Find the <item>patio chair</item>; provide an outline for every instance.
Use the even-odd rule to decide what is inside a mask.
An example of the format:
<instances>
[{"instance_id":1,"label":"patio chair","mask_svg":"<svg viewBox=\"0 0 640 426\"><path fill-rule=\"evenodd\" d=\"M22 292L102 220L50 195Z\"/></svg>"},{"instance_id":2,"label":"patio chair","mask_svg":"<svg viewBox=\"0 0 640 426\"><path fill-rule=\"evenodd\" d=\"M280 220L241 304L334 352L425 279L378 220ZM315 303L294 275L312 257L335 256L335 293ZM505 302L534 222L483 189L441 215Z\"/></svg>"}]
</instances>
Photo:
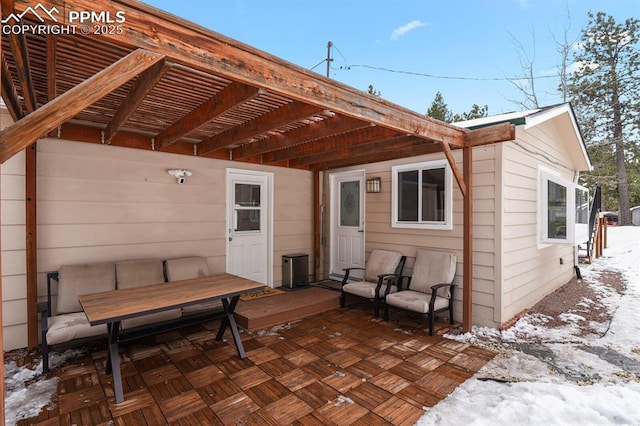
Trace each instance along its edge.
<instances>
[{"instance_id":1,"label":"patio chair","mask_svg":"<svg viewBox=\"0 0 640 426\"><path fill-rule=\"evenodd\" d=\"M374 317L378 318L379 310L380 300L384 300L385 295L398 290L395 282L401 274L407 257L395 251L381 250L373 250L368 259L365 268L350 268L342 269L345 273L341 286L341 295L340 299L341 307L345 306L346 293L374 301ZM364 270L364 277L363 281L349 282L350 274L352 270ZM382 290L383 283L387 282L387 286Z\"/></svg>"},{"instance_id":2,"label":"patio chair","mask_svg":"<svg viewBox=\"0 0 640 426\"><path fill-rule=\"evenodd\" d=\"M427 315L429 327L429 336L434 334L435 315L442 312L449 311L450 324L454 324L453 311L454 290L456 286L452 283L456 272L456 255L449 253L423 249L419 249L417 254L412 276L410 277L402 276L400 286L400 291L388 294L385 301L384 320L389 320L389 307L391 306ZM402 289L404 279L409 280L406 289Z\"/></svg>"}]
</instances>

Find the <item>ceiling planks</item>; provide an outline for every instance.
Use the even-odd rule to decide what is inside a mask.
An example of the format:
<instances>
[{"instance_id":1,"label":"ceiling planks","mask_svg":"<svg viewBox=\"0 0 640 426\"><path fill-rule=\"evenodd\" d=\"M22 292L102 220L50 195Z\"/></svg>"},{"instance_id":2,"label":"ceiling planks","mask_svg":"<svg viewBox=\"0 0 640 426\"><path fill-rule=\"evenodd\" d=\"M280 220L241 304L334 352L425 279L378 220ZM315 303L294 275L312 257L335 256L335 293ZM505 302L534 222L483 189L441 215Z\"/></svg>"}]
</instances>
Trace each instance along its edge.
<instances>
[{"instance_id":1,"label":"ceiling planks","mask_svg":"<svg viewBox=\"0 0 640 426\"><path fill-rule=\"evenodd\" d=\"M172 64L163 60L153 65L139 75L128 94L115 113L111 121L104 130L104 143L109 144L117 132L120 131L130 117L140 105L148 94L170 68Z\"/></svg>"},{"instance_id":2,"label":"ceiling planks","mask_svg":"<svg viewBox=\"0 0 640 426\"><path fill-rule=\"evenodd\" d=\"M0 164L19 152L34 143L36 139L49 132L86 107L122 85L141 72L163 59L163 55L139 49L101 71L97 74L74 87L7 128L0 132L0 137L2 141L0 145Z\"/></svg>"},{"instance_id":3,"label":"ceiling planks","mask_svg":"<svg viewBox=\"0 0 640 426\"><path fill-rule=\"evenodd\" d=\"M156 136L156 141L160 150L177 141L188 134L236 107L258 96L260 92L257 88L240 83L232 82L220 92L213 96L161 133Z\"/></svg>"}]
</instances>

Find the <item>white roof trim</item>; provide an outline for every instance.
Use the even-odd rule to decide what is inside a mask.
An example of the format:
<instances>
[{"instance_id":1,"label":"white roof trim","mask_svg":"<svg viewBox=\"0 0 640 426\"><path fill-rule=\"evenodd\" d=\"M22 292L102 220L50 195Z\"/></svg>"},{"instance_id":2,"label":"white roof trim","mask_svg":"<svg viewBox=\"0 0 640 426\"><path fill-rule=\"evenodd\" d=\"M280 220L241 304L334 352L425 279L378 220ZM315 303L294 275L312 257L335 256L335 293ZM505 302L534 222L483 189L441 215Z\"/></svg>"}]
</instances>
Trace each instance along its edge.
<instances>
[{"instance_id":1,"label":"white roof trim","mask_svg":"<svg viewBox=\"0 0 640 426\"><path fill-rule=\"evenodd\" d=\"M507 121L520 118L525 118L528 116L537 113L543 110L539 108L530 110L517 112L512 112L499 115L492 116L479 118L465 121L455 122L451 124L460 127L467 128L472 127L492 124L493 123Z\"/></svg>"}]
</instances>

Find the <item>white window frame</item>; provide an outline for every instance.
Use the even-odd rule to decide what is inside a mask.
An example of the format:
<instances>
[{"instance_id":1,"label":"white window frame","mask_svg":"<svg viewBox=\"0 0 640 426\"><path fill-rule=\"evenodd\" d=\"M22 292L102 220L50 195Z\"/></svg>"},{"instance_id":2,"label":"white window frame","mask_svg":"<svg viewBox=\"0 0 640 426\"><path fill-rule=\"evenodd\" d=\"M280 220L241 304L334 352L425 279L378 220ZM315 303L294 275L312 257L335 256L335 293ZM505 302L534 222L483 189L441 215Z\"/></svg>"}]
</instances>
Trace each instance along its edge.
<instances>
[{"instance_id":1,"label":"white window frame","mask_svg":"<svg viewBox=\"0 0 640 426\"><path fill-rule=\"evenodd\" d=\"M555 244L574 244L575 214L575 191L576 185L572 182L561 177L560 173L539 165L538 172L538 235L539 239L538 244L539 248L543 248ZM565 208L566 220L566 234L564 238L549 238L548 233L548 220L549 214L548 207L548 182L552 182L566 188L566 204Z\"/></svg>"},{"instance_id":2,"label":"white window frame","mask_svg":"<svg viewBox=\"0 0 640 426\"><path fill-rule=\"evenodd\" d=\"M452 212L453 208L453 193L452 172L447 160L433 160L418 163L414 163L394 166L392 168L392 215L391 226L395 228L429 229L440 230L451 230L453 227L453 216ZM445 172L444 182L445 186L444 203L444 221L398 221L398 174L401 172L429 170L443 168ZM418 201L422 196L422 185L418 185ZM418 203L418 218L422 218L421 211L421 203ZM421 180L422 173L417 173Z\"/></svg>"}]
</instances>

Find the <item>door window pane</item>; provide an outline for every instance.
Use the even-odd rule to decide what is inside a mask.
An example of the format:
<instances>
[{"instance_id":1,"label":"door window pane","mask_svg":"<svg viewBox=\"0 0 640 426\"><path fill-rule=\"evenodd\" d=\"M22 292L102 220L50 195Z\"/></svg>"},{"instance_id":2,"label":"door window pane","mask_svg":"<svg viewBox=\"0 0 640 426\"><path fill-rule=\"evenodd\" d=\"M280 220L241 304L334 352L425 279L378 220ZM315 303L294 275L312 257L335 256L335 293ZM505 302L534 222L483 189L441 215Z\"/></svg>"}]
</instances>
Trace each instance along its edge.
<instances>
[{"instance_id":1,"label":"door window pane","mask_svg":"<svg viewBox=\"0 0 640 426\"><path fill-rule=\"evenodd\" d=\"M340 182L340 226L359 227L360 225L360 182L357 181Z\"/></svg>"},{"instance_id":2,"label":"door window pane","mask_svg":"<svg viewBox=\"0 0 640 426\"><path fill-rule=\"evenodd\" d=\"M260 185L248 184L243 184L235 183L235 198L234 203L236 206L249 207L259 207L261 202Z\"/></svg>"},{"instance_id":3,"label":"door window pane","mask_svg":"<svg viewBox=\"0 0 640 426\"><path fill-rule=\"evenodd\" d=\"M236 222L235 231L239 232L246 231L260 231L260 210L256 209L246 209L242 210L235 210L235 214Z\"/></svg>"}]
</instances>

